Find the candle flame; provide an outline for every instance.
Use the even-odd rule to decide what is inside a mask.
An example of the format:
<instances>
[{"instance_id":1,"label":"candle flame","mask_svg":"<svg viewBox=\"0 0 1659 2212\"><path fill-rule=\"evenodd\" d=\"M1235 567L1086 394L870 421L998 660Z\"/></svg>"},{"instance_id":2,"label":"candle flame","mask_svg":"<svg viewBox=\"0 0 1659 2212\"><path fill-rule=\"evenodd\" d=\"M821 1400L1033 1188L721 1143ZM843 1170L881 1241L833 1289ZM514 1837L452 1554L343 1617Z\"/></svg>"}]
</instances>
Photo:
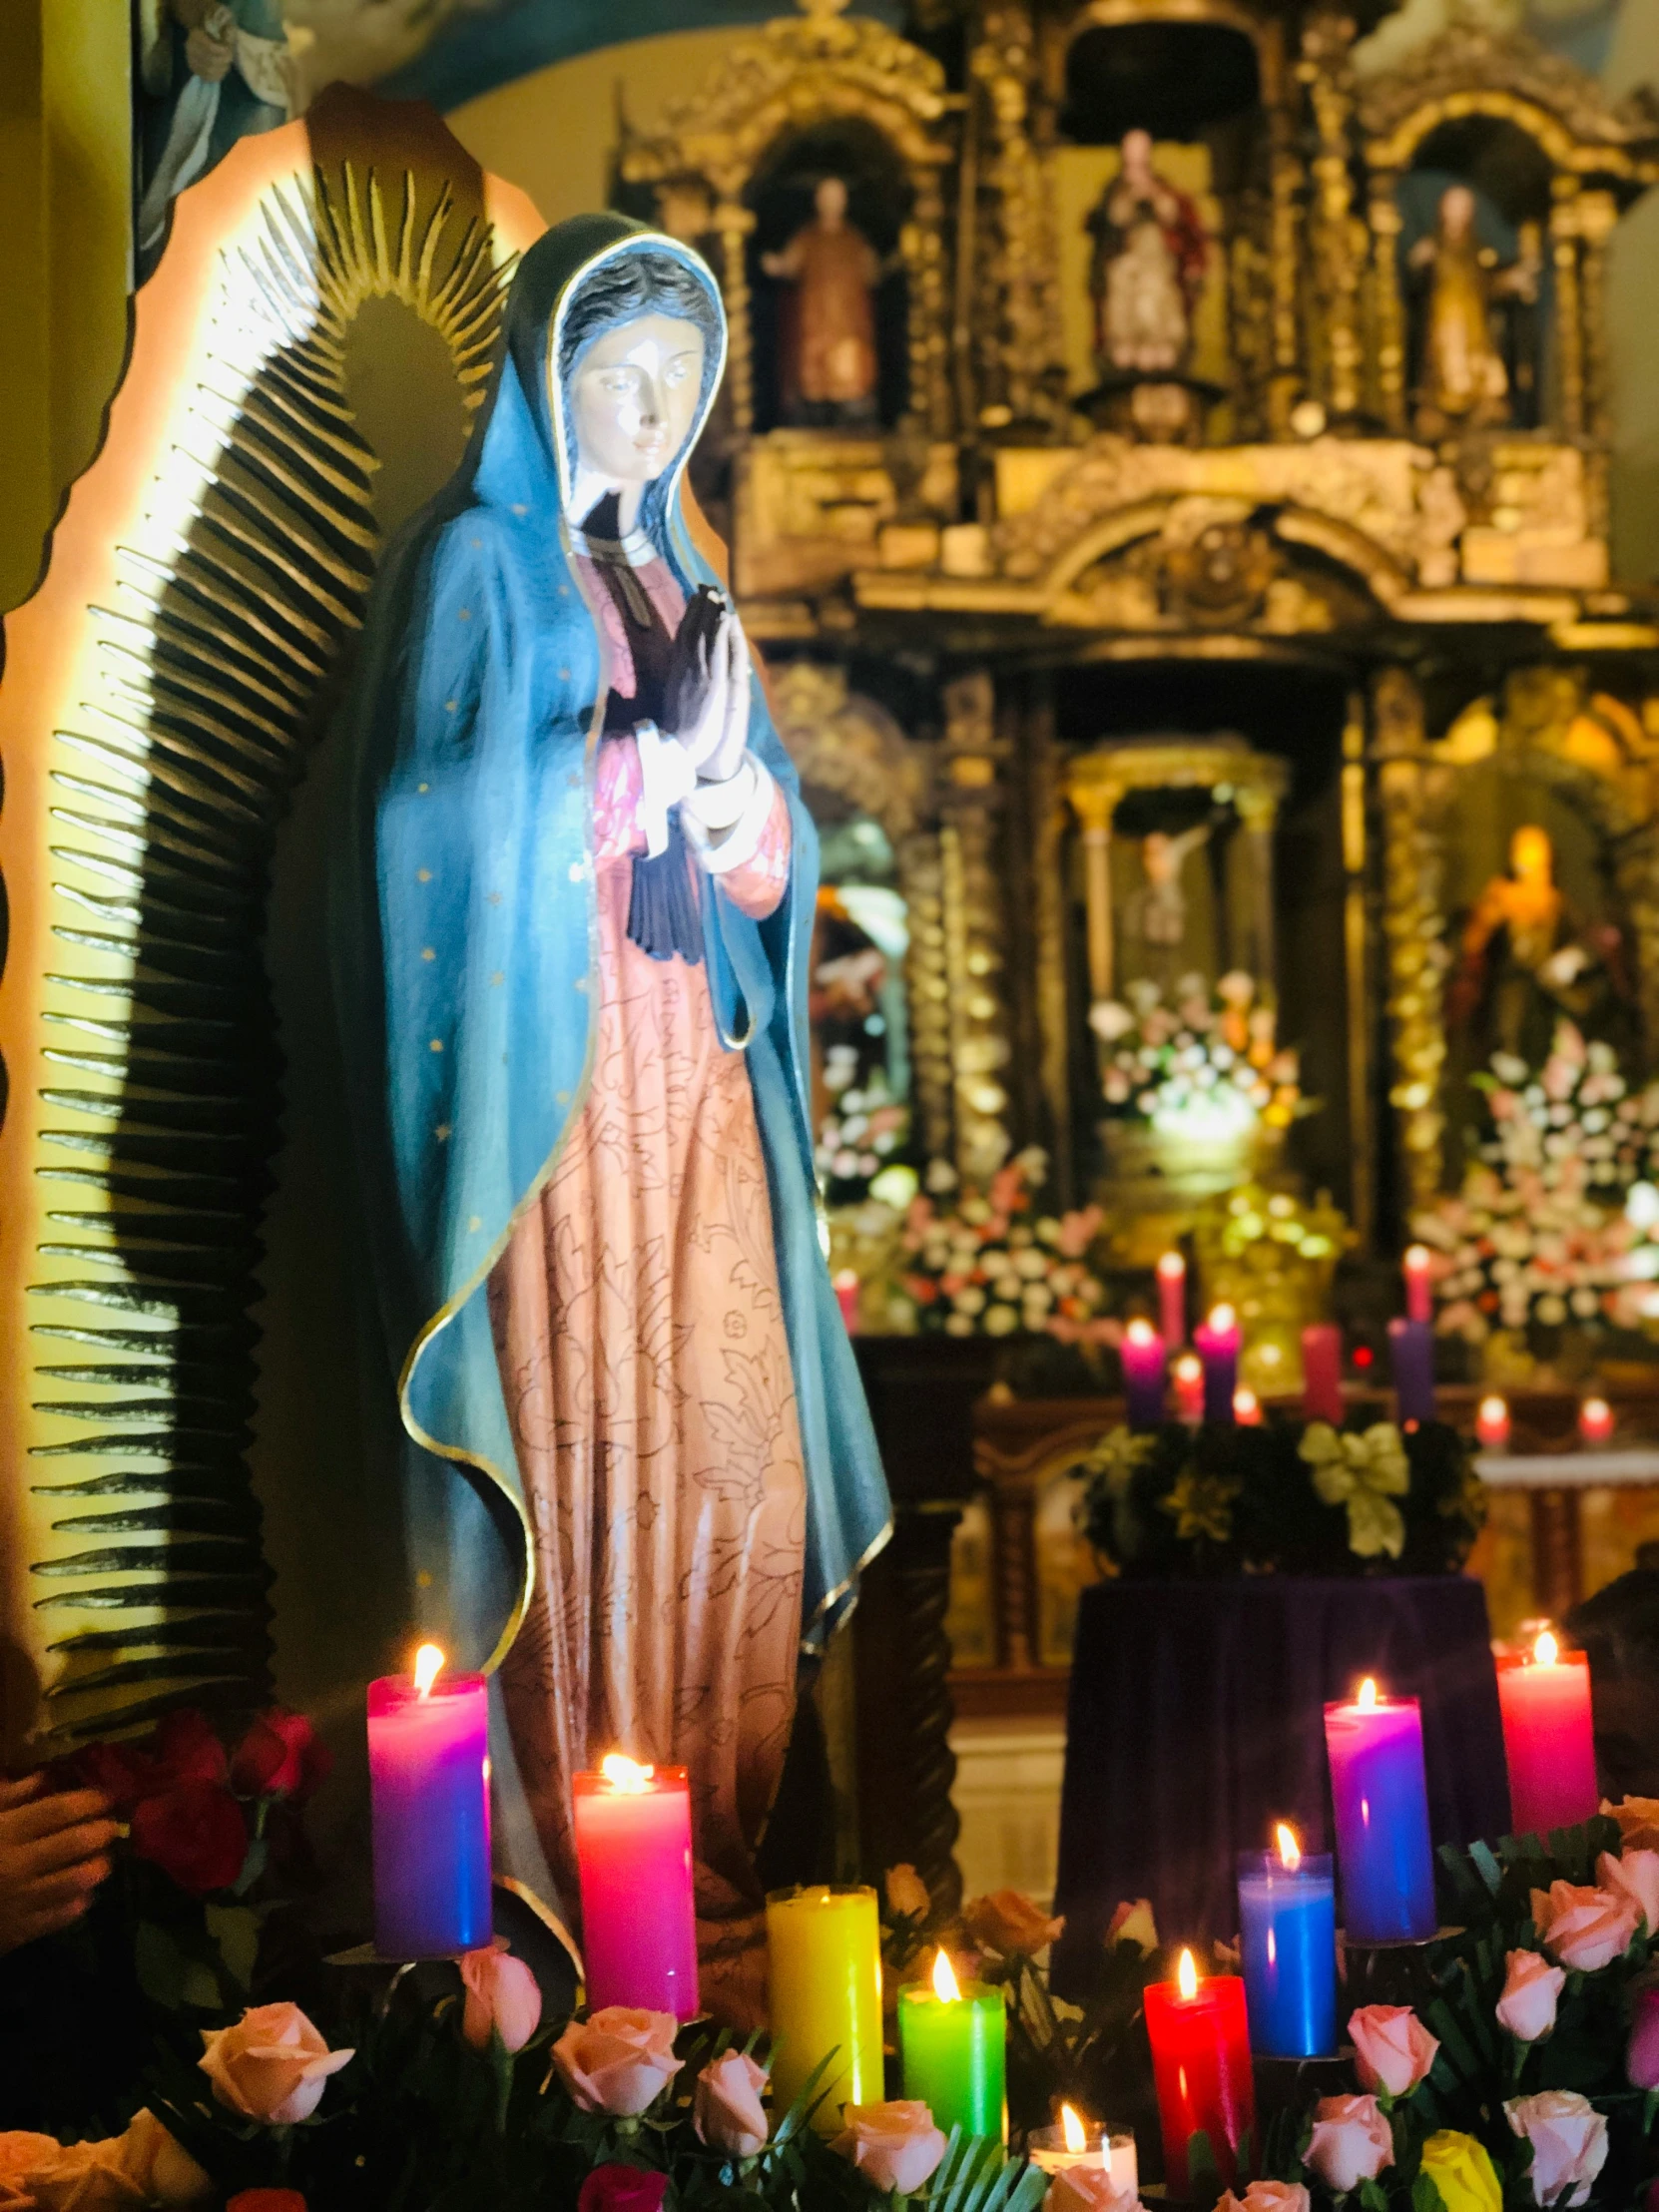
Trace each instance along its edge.
<instances>
[{"instance_id":1,"label":"candle flame","mask_svg":"<svg viewBox=\"0 0 1659 2212\"><path fill-rule=\"evenodd\" d=\"M1280 1858L1286 1871L1294 1873L1300 1868L1302 1856L1299 1840L1294 1829L1286 1823L1276 1825L1276 1837Z\"/></svg>"},{"instance_id":2,"label":"candle flame","mask_svg":"<svg viewBox=\"0 0 1659 2212\"><path fill-rule=\"evenodd\" d=\"M1148 1321L1137 1317L1129 1322L1126 1333L1127 1340L1139 1346L1149 1346L1156 1341L1156 1333Z\"/></svg>"},{"instance_id":3,"label":"candle flame","mask_svg":"<svg viewBox=\"0 0 1659 2212\"><path fill-rule=\"evenodd\" d=\"M1087 2138L1085 2129L1079 2115L1069 2103L1063 2103L1061 2109L1061 2123L1064 2146L1067 2151L1079 2155L1085 2151Z\"/></svg>"},{"instance_id":4,"label":"candle flame","mask_svg":"<svg viewBox=\"0 0 1659 2212\"><path fill-rule=\"evenodd\" d=\"M1202 1362L1196 1355L1189 1353L1181 1356L1175 1364L1174 1372L1177 1380L1190 1385L1202 1380Z\"/></svg>"},{"instance_id":5,"label":"candle flame","mask_svg":"<svg viewBox=\"0 0 1659 2212\"><path fill-rule=\"evenodd\" d=\"M1224 1335L1231 1333L1236 1325L1236 1310L1229 1304L1224 1303L1216 1306L1211 1312L1208 1319L1208 1327L1213 1334Z\"/></svg>"},{"instance_id":6,"label":"candle flame","mask_svg":"<svg viewBox=\"0 0 1659 2212\"><path fill-rule=\"evenodd\" d=\"M414 1660L413 1674L417 1695L422 1699L427 1698L445 1662L445 1655L439 1647L430 1643L419 1646Z\"/></svg>"},{"instance_id":7,"label":"candle flame","mask_svg":"<svg viewBox=\"0 0 1659 2212\"><path fill-rule=\"evenodd\" d=\"M1482 1398L1478 1406L1477 1420L1480 1425L1495 1428L1503 1426L1508 1420L1508 1409L1506 1400L1500 1395L1489 1395Z\"/></svg>"},{"instance_id":8,"label":"candle flame","mask_svg":"<svg viewBox=\"0 0 1659 2212\"><path fill-rule=\"evenodd\" d=\"M1612 1423L1612 1413L1608 1400L1599 1396L1591 1396L1583 1401L1580 1410L1580 1428L1587 1434L1609 1431Z\"/></svg>"},{"instance_id":9,"label":"candle flame","mask_svg":"<svg viewBox=\"0 0 1659 2212\"><path fill-rule=\"evenodd\" d=\"M1551 1665L1557 1662L1559 1655L1559 1647L1558 1640L1552 1632L1545 1628L1537 1637L1534 1644L1532 1656L1536 1664Z\"/></svg>"},{"instance_id":10,"label":"candle flame","mask_svg":"<svg viewBox=\"0 0 1659 2212\"><path fill-rule=\"evenodd\" d=\"M1157 1263L1157 1272L1160 1277L1168 1281L1184 1278L1186 1271L1186 1263L1184 1258L1179 1252L1170 1251L1163 1254Z\"/></svg>"},{"instance_id":11,"label":"candle flame","mask_svg":"<svg viewBox=\"0 0 1659 2212\"><path fill-rule=\"evenodd\" d=\"M1247 1387L1240 1387L1234 1393L1234 1413L1236 1422L1242 1425L1252 1425L1258 1421L1261 1411L1260 1399L1254 1391Z\"/></svg>"},{"instance_id":12,"label":"candle flame","mask_svg":"<svg viewBox=\"0 0 1659 2212\"><path fill-rule=\"evenodd\" d=\"M1406 1249L1403 1258L1403 1264L1406 1271L1410 1273L1426 1272L1430 1268L1431 1260L1428 1249L1423 1244L1413 1244Z\"/></svg>"},{"instance_id":13,"label":"candle flame","mask_svg":"<svg viewBox=\"0 0 1659 2212\"><path fill-rule=\"evenodd\" d=\"M1198 1981L1196 1966L1191 1949L1183 1949L1178 1962L1177 1979L1179 1992L1182 1998L1189 1999L1196 1997Z\"/></svg>"},{"instance_id":14,"label":"candle flame","mask_svg":"<svg viewBox=\"0 0 1659 2212\"><path fill-rule=\"evenodd\" d=\"M1375 1710L1378 1704L1378 1687L1374 1678L1368 1677L1362 1681L1358 1694L1358 1704L1361 1710L1369 1711Z\"/></svg>"},{"instance_id":15,"label":"candle flame","mask_svg":"<svg viewBox=\"0 0 1659 2212\"><path fill-rule=\"evenodd\" d=\"M937 1952L932 1972L932 1981L935 1994L939 2001L949 2003L960 2001L960 1990L948 1956L941 1947Z\"/></svg>"},{"instance_id":16,"label":"candle flame","mask_svg":"<svg viewBox=\"0 0 1659 2212\"><path fill-rule=\"evenodd\" d=\"M612 1789L622 1794L645 1794L655 1772L652 1766L639 1764L622 1755L613 1753L605 1756L601 1763L601 1773Z\"/></svg>"}]
</instances>

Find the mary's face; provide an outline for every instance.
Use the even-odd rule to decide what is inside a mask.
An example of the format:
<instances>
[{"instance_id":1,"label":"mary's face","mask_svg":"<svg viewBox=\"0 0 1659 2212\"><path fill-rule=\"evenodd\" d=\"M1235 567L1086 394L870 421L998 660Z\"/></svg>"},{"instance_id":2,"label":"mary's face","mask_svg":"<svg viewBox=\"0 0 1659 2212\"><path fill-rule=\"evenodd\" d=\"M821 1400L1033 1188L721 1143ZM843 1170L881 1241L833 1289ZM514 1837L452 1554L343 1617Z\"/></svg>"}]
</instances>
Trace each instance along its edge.
<instances>
[{"instance_id":1,"label":"mary's face","mask_svg":"<svg viewBox=\"0 0 1659 2212\"><path fill-rule=\"evenodd\" d=\"M647 483L659 477L684 444L695 417L702 388L705 346L703 335L692 321L652 312L630 320L599 336L580 357L573 375L570 400L580 463L618 486Z\"/></svg>"}]
</instances>

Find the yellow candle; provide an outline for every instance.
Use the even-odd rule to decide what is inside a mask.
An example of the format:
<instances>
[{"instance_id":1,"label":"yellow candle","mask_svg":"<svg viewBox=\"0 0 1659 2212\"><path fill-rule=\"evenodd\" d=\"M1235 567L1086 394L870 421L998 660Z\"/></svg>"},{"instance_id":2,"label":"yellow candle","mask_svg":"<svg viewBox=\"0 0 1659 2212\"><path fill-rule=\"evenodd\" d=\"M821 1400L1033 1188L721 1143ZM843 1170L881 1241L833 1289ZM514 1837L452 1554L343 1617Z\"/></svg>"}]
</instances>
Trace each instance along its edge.
<instances>
[{"instance_id":1,"label":"yellow candle","mask_svg":"<svg viewBox=\"0 0 1659 2212\"><path fill-rule=\"evenodd\" d=\"M773 2067L774 2110L780 2117L790 2109L815 2067L833 2048L835 2057L820 2086L815 2124L821 2133L838 2133L843 2103L879 2102L883 2096L881 1984L877 1901L874 1889L810 1887L771 1893L767 1899L771 2024L776 2048Z\"/></svg>"}]
</instances>

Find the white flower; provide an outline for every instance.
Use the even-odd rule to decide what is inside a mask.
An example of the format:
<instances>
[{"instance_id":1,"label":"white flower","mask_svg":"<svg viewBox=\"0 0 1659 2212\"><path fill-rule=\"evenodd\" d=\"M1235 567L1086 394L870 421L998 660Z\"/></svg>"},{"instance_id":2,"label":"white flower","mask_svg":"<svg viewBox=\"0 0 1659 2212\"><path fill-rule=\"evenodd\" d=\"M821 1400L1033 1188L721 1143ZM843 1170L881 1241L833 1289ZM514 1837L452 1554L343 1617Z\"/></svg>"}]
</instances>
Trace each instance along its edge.
<instances>
[{"instance_id":1,"label":"white flower","mask_svg":"<svg viewBox=\"0 0 1659 2212\"><path fill-rule=\"evenodd\" d=\"M1567 2090L1548 2090L1506 2102L1504 2108L1513 2132L1530 2143L1532 2150L1531 2183L1534 2200L1540 2207L1584 2204L1608 2154L1607 2120L1579 2093Z\"/></svg>"}]
</instances>

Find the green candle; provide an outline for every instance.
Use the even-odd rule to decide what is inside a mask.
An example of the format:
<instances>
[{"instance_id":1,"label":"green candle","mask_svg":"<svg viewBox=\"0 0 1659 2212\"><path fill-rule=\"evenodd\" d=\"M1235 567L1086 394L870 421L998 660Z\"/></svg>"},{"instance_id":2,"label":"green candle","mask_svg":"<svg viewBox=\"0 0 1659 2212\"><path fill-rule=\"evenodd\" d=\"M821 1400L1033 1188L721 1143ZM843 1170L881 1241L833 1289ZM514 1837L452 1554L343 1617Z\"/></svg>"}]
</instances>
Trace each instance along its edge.
<instances>
[{"instance_id":1,"label":"green candle","mask_svg":"<svg viewBox=\"0 0 1659 2212\"><path fill-rule=\"evenodd\" d=\"M904 1986L898 1992L898 2022L904 2094L927 2104L937 2126L946 2132L958 2124L966 2135L1006 2141L1005 2061L1006 2017L1002 1989L975 1981L959 1988L946 1954L938 1952L931 1985Z\"/></svg>"}]
</instances>

